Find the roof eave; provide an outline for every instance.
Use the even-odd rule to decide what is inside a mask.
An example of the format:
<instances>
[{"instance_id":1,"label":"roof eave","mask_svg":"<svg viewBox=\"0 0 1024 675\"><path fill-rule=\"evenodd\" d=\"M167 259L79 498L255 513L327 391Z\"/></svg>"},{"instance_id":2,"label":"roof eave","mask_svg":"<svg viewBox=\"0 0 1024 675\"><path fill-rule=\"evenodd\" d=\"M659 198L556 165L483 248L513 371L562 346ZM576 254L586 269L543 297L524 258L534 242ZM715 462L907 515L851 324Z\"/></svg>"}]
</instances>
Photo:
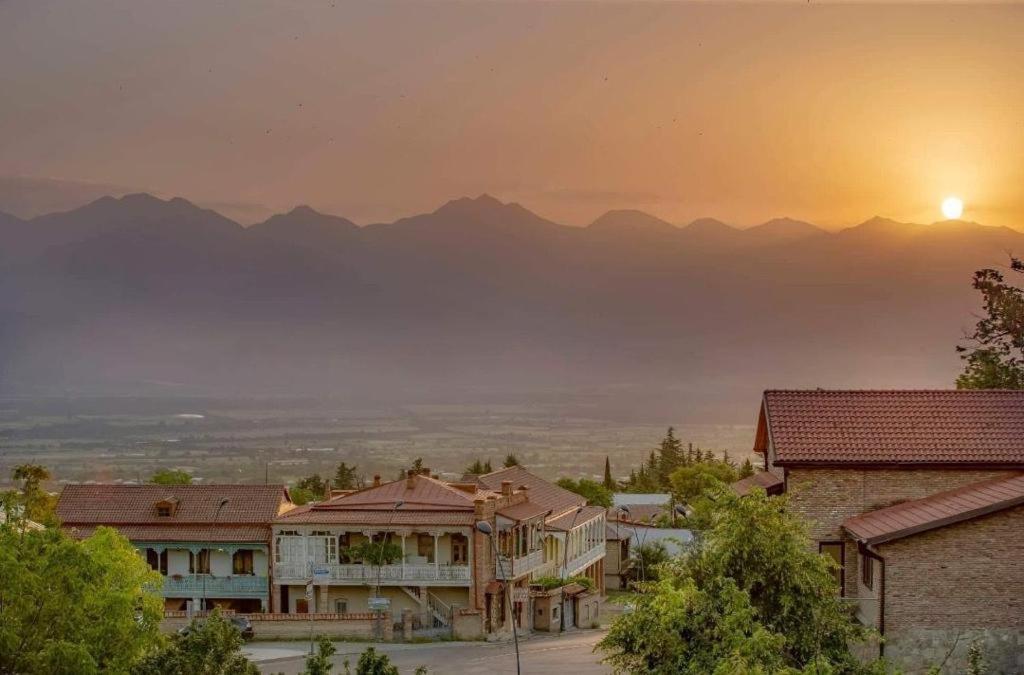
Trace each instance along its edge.
<instances>
[{"instance_id":1,"label":"roof eave","mask_svg":"<svg viewBox=\"0 0 1024 675\"><path fill-rule=\"evenodd\" d=\"M1024 495L952 515L924 523L874 537L866 537L858 534L853 530L845 525L842 527L848 532L859 542L868 546L876 546L911 536L995 513L1024 504Z\"/></svg>"}]
</instances>

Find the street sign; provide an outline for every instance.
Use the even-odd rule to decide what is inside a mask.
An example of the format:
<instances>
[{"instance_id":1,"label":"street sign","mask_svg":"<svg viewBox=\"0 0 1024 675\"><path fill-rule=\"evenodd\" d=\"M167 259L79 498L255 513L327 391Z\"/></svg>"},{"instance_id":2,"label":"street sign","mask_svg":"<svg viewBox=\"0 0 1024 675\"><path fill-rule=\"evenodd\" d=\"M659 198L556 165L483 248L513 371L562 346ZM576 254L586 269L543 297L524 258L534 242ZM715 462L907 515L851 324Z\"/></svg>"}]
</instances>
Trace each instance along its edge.
<instances>
[{"instance_id":1,"label":"street sign","mask_svg":"<svg viewBox=\"0 0 1024 675\"><path fill-rule=\"evenodd\" d=\"M312 568L312 582L318 584L323 585L329 583L331 575L331 569L327 566L320 566L314 565Z\"/></svg>"},{"instance_id":2,"label":"street sign","mask_svg":"<svg viewBox=\"0 0 1024 675\"><path fill-rule=\"evenodd\" d=\"M378 597L368 598L368 608L372 611L385 611L389 609L390 605L390 601L388 598Z\"/></svg>"}]
</instances>

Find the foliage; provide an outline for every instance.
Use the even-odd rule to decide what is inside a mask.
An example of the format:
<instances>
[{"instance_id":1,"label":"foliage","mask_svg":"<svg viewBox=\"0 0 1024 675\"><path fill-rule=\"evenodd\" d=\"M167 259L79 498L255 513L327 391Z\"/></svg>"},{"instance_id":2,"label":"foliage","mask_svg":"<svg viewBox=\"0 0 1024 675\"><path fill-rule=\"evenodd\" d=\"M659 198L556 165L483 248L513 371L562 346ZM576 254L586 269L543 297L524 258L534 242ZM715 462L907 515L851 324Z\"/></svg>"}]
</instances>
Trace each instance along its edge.
<instances>
[{"instance_id":1,"label":"foliage","mask_svg":"<svg viewBox=\"0 0 1024 675\"><path fill-rule=\"evenodd\" d=\"M23 464L15 467L11 475L13 480L21 483L19 491L8 495L5 501L13 511L17 511L26 518L35 522L54 525L56 521L55 510L57 498L42 488L42 483L50 479L51 475L48 469L44 466L32 464Z\"/></svg>"},{"instance_id":2,"label":"foliage","mask_svg":"<svg viewBox=\"0 0 1024 675\"><path fill-rule=\"evenodd\" d=\"M229 620L221 616L219 610L214 610L207 619L193 619L187 632L175 634L164 647L149 655L132 669L133 675L162 675L166 673L186 673L200 675L258 675L259 669L240 652L243 639L237 627Z\"/></svg>"},{"instance_id":3,"label":"foliage","mask_svg":"<svg viewBox=\"0 0 1024 675\"><path fill-rule=\"evenodd\" d=\"M979 641L973 641L968 648L968 665L966 675L985 675L988 671L981 646Z\"/></svg>"},{"instance_id":4,"label":"foliage","mask_svg":"<svg viewBox=\"0 0 1024 675\"><path fill-rule=\"evenodd\" d=\"M539 586L544 590L551 590L575 583L580 585L589 590L593 589L594 585L593 581L587 577L582 575L572 576L573 577L562 578L555 576L547 576L539 577L530 582L533 586Z\"/></svg>"},{"instance_id":5,"label":"foliage","mask_svg":"<svg viewBox=\"0 0 1024 675\"><path fill-rule=\"evenodd\" d=\"M314 474L301 479L297 482L295 488L306 491L310 496L309 501L320 501L326 498L327 488L327 482L318 474Z\"/></svg>"},{"instance_id":6,"label":"foliage","mask_svg":"<svg viewBox=\"0 0 1024 675\"><path fill-rule=\"evenodd\" d=\"M608 508L612 507L612 492L605 487L600 483L586 478L582 478L577 481L570 478L562 478L555 482L559 486L569 491L584 497L587 499L588 504Z\"/></svg>"},{"instance_id":7,"label":"foliage","mask_svg":"<svg viewBox=\"0 0 1024 675\"><path fill-rule=\"evenodd\" d=\"M168 469L158 469L149 479L149 483L160 485L188 485L192 483L192 477L187 471Z\"/></svg>"},{"instance_id":8,"label":"foliage","mask_svg":"<svg viewBox=\"0 0 1024 675\"><path fill-rule=\"evenodd\" d=\"M353 560L360 560L367 564L376 566L392 564L403 557L402 547L398 544L388 541L373 542L368 540L348 549L348 555Z\"/></svg>"},{"instance_id":9,"label":"foliage","mask_svg":"<svg viewBox=\"0 0 1024 675\"><path fill-rule=\"evenodd\" d=\"M290 497L293 503L300 506L308 503L314 500L314 495L308 490L297 487L293 487L289 489Z\"/></svg>"},{"instance_id":10,"label":"foliage","mask_svg":"<svg viewBox=\"0 0 1024 675\"><path fill-rule=\"evenodd\" d=\"M660 576L660 569L662 565L670 560L670 556L665 545L659 540L639 545L632 550L629 560L629 566L626 575L633 583L640 581L656 581Z\"/></svg>"},{"instance_id":11,"label":"foliage","mask_svg":"<svg viewBox=\"0 0 1024 675\"><path fill-rule=\"evenodd\" d=\"M1011 285L1006 282L1002 273L994 269L982 269L974 273L973 287L982 293L985 316L978 321L973 332L968 338L968 345L958 345L957 349L965 363L965 370L957 379L957 389L1024 389L1024 288ZM1011 258L1010 270L1024 275L1024 259Z\"/></svg>"},{"instance_id":12,"label":"foliage","mask_svg":"<svg viewBox=\"0 0 1024 675\"><path fill-rule=\"evenodd\" d=\"M614 492L618 486L612 475L610 464L610 458L606 455L603 480L603 486L611 492Z\"/></svg>"},{"instance_id":13,"label":"foliage","mask_svg":"<svg viewBox=\"0 0 1024 675\"><path fill-rule=\"evenodd\" d=\"M513 452L506 455L506 456L502 465L506 468L517 466L522 466L520 461Z\"/></svg>"},{"instance_id":14,"label":"foliage","mask_svg":"<svg viewBox=\"0 0 1024 675\"><path fill-rule=\"evenodd\" d=\"M737 479L743 479L754 475L755 470L751 461L749 457L744 460L744 461L737 473Z\"/></svg>"},{"instance_id":15,"label":"foliage","mask_svg":"<svg viewBox=\"0 0 1024 675\"><path fill-rule=\"evenodd\" d=\"M671 476L681 468L692 466L696 464L723 465L735 469L734 464L729 460L728 453L724 453L722 459L718 459L712 451L694 447L692 443L688 444L686 450L682 450L682 443L676 438L674 428L670 427L657 448L651 451L646 461L641 463L638 469L631 470L630 476L621 486L622 491L629 493L658 493L672 491Z\"/></svg>"},{"instance_id":16,"label":"foliage","mask_svg":"<svg viewBox=\"0 0 1024 675\"><path fill-rule=\"evenodd\" d=\"M637 598L638 610L620 618L600 645L618 671L664 673L730 673L855 672L857 667L848 646L866 636L839 599L830 561L811 550L804 526L786 511L783 497L768 497L760 490L742 498L723 488L714 493L716 508L710 514L709 528L703 533L701 543L659 567L662 577Z\"/></svg>"},{"instance_id":17,"label":"foliage","mask_svg":"<svg viewBox=\"0 0 1024 675\"><path fill-rule=\"evenodd\" d=\"M373 647L369 647L361 654L356 666L356 675L400 675L398 668L391 663L389 657L385 654L376 652Z\"/></svg>"},{"instance_id":18,"label":"foliage","mask_svg":"<svg viewBox=\"0 0 1024 675\"><path fill-rule=\"evenodd\" d=\"M350 490L357 489L361 481L358 475L356 466L349 466L343 460L337 467L333 481L334 488L344 490Z\"/></svg>"},{"instance_id":19,"label":"foliage","mask_svg":"<svg viewBox=\"0 0 1024 675\"><path fill-rule=\"evenodd\" d=\"M482 463L480 459L476 459L473 463L469 465L465 468L464 473L478 475L490 473L493 471L490 459Z\"/></svg>"},{"instance_id":20,"label":"foliage","mask_svg":"<svg viewBox=\"0 0 1024 675\"><path fill-rule=\"evenodd\" d=\"M305 668L300 675L328 675L333 668L333 664L331 658L336 651L336 648L328 637L322 635L317 637L317 652L306 657L305 664Z\"/></svg>"},{"instance_id":21,"label":"foliage","mask_svg":"<svg viewBox=\"0 0 1024 675\"><path fill-rule=\"evenodd\" d=\"M163 579L149 568L128 541L114 530L100 526L90 538L77 542L54 527L43 530L25 529L16 521L0 525L0 673L127 673L137 660L159 643L158 625L163 613L163 600L155 592Z\"/></svg>"}]
</instances>

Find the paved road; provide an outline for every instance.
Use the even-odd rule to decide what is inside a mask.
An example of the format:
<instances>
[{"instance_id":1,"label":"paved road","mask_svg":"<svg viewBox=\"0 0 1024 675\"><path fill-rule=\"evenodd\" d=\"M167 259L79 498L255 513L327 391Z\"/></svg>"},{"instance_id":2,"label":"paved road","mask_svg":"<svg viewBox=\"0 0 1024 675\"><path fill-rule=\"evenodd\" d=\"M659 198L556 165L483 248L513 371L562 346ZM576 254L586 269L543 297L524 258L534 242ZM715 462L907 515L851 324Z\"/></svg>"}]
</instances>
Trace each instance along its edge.
<instances>
[{"instance_id":1,"label":"paved road","mask_svg":"<svg viewBox=\"0 0 1024 675\"><path fill-rule=\"evenodd\" d=\"M512 643L456 642L416 644L377 644L372 646L388 655L403 675L411 675L417 666L427 666L431 675L459 674L472 675L504 675L516 673L514 650ZM534 636L520 642L522 673L526 675L607 675L612 670L599 663L600 655L593 652L593 648L603 635L603 631L590 630L558 637ZM283 673L291 675L301 672L309 643L283 642L255 642L246 646L245 652L260 668L263 673ZM362 643L340 642L334 660L336 666L334 672L341 673L341 664L347 655L353 668L359 655L369 644Z\"/></svg>"}]
</instances>

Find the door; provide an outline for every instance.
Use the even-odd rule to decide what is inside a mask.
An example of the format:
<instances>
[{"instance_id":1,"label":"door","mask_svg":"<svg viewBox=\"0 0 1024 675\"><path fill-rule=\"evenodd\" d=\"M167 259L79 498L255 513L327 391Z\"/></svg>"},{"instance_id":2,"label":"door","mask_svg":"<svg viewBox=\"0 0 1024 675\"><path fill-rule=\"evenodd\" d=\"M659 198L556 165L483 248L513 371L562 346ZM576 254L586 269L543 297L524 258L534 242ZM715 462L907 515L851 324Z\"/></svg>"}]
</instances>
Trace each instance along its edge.
<instances>
[{"instance_id":1,"label":"door","mask_svg":"<svg viewBox=\"0 0 1024 675\"><path fill-rule=\"evenodd\" d=\"M289 587L285 585L280 586L281 605L279 609L282 613L290 613L290 606Z\"/></svg>"},{"instance_id":2,"label":"door","mask_svg":"<svg viewBox=\"0 0 1024 675\"><path fill-rule=\"evenodd\" d=\"M574 602L572 598L563 600L564 622L565 629L568 630L575 626L575 621Z\"/></svg>"}]
</instances>

